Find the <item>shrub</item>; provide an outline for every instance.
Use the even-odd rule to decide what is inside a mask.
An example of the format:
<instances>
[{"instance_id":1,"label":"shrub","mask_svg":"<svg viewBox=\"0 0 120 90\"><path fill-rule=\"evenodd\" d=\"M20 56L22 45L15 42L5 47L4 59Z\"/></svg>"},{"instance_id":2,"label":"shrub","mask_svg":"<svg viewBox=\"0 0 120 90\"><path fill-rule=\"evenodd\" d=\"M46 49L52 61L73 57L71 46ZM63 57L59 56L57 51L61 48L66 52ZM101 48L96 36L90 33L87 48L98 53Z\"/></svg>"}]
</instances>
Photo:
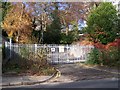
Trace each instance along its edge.
<instances>
[{"instance_id":1,"label":"shrub","mask_svg":"<svg viewBox=\"0 0 120 90\"><path fill-rule=\"evenodd\" d=\"M113 66L120 66L120 58L119 60L120 56L120 48L116 47L111 47L107 50L102 50L95 48L89 53L88 59L86 63L89 64L97 64L101 65L102 63L102 65Z\"/></svg>"},{"instance_id":2,"label":"shrub","mask_svg":"<svg viewBox=\"0 0 120 90\"><path fill-rule=\"evenodd\" d=\"M119 60L120 56L120 49L117 47L111 47L107 50L106 51L106 58L104 57L105 62L104 63L105 65L114 66L119 66L120 64L120 58Z\"/></svg>"},{"instance_id":3,"label":"shrub","mask_svg":"<svg viewBox=\"0 0 120 90\"><path fill-rule=\"evenodd\" d=\"M101 64L102 60L101 56L102 58L102 54L101 51L96 48L95 48L89 53L87 62L85 63L90 64Z\"/></svg>"},{"instance_id":4,"label":"shrub","mask_svg":"<svg viewBox=\"0 0 120 90\"><path fill-rule=\"evenodd\" d=\"M15 60L18 62L13 62L10 60L4 67L2 71L3 73L6 72L12 71L17 73L15 74L23 74L21 73L25 74L34 75L34 74L39 75L50 75L54 73L55 72L55 68L51 66L47 63L47 58L46 49L42 48L38 49L36 53L34 52L28 52L28 49L26 48L22 48L21 51L22 58L19 54ZM26 55L29 55L29 57L26 57Z\"/></svg>"}]
</instances>

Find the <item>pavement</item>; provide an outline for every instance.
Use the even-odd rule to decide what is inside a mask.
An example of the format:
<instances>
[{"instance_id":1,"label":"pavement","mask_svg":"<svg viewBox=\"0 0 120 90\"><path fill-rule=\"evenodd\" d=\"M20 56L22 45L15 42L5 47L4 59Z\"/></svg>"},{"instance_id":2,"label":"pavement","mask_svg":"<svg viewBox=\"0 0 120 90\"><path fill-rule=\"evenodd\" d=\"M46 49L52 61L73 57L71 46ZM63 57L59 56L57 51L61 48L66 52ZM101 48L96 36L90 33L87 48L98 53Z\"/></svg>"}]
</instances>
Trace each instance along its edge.
<instances>
[{"instance_id":1,"label":"pavement","mask_svg":"<svg viewBox=\"0 0 120 90\"><path fill-rule=\"evenodd\" d=\"M60 73L57 69L56 71L53 75L49 76L34 76L36 75L32 76L2 76L2 82L0 83L0 87L12 86L16 86L27 85L31 85L43 83L48 81L54 78L60 77L58 75L58 73Z\"/></svg>"},{"instance_id":2,"label":"pavement","mask_svg":"<svg viewBox=\"0 0 120 90\"><path fill-rule=\"evenodd\" d=\"M3 76L2 79L2 83L0 83L0 86L4 87L9 86L15 86L30 85L38 84L43 83L49 83L47 84L54 83L61 83L65 82L63 83L77 82L83 80L81 81L86 80L92 80L101 79L110 78L114 79L116 78L118 79L120 75L119 71L115 69L101 68L93 67L89 67L84 65L78 64L64 64L62 65L57 65L55 66L57 70L58 71L53 74L54 75L48 76Z\"/></svg>"},{"instance_id":3,"label":"pavement","mask_svg":"<svg viewBox=\"0 0 120 90\"><path fill-rule=\"evenodd\" d=\"M23 85L28 85L37 83L41 83L44 82L50 78L52 77L50 76L20 76L16 77L2 77L2 86L10 86Z\"/></svg>"}]
</instances>

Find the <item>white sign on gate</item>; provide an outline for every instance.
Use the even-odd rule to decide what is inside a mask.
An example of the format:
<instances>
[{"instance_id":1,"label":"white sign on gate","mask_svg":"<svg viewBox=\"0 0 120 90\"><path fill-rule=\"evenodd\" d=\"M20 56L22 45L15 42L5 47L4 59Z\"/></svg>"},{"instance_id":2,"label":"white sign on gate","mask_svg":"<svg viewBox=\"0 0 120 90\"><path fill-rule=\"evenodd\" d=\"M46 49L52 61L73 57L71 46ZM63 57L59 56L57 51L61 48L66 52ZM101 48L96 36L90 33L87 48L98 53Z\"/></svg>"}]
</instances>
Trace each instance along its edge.
<instances>
[{"instance_id":1,"label":"white sign on gate","mask_svg":"<svg viewBox=\"0 0 120 90\"><path fill-rule=\"evenodd\" d=\"M64 52L64 46L59 46L59 52Z\"/></svg>"},{"instance_id":2,"label":"white sign on gate","mask_svg":"<svg viewBox=\"0 0 120 90\"><path fill-rule=\"evenodd\" d=\"M55 48L51 48L51 52L55 52Z\"/></svg>"}]
</instances>

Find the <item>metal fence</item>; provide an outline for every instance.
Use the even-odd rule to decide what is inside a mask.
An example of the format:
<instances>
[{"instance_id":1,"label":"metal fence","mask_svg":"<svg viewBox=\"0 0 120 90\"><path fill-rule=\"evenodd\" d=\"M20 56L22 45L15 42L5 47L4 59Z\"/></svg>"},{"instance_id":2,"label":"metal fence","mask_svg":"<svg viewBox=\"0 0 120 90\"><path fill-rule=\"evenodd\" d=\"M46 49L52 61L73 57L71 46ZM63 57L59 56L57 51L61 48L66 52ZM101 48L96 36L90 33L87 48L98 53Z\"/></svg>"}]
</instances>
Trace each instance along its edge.
<instances>
[{"instance_id":1,"label":"metal fence","mask_svg":"<svg viewBox=\"0 0 120 90\"><path fill-rule=\"evenodd\" d=\"M91 49L95 48L93 46L89 46L73 45L62 45L50 44L44 45L46 44L12 44L10 45L9 43L5 43L5 47L6 47L5 51L7 56L14 58L16 58L16 55L13 53L15 53L23 57L26 56L28 56L28 53L32 52L33 53L37 54L39 51L40 50L42 49L46 51L47 61L50 63L57 63L55 64L62 63L70 63L83 62L87 60L88 53L90 53Z\"/></svg>"}]
</instances>

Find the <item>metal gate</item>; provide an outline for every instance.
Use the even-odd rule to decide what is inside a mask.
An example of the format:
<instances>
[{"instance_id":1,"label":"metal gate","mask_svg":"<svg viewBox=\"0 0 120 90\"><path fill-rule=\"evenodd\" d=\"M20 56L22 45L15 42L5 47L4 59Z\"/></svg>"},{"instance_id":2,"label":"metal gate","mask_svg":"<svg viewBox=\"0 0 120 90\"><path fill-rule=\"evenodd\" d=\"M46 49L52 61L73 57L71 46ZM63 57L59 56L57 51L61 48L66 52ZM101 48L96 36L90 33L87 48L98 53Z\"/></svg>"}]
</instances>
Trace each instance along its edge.
<instances>
[{"instance_id":1,"label":"metal gate","mask_svg":"<svg viewBox=\"0 0 120 90\"><path fill-rule=\"evenodd\" d=\"M47 61L50 63L56 64L63 63L72 63L81 62L85 62L87 60L88 54L89 52L90 54L91 49L95 48L92 46L88 46L74 45L50 45L48 46L47 47L49 51L49 53L47 55Z\"/></svg>"},{"instance_id":2,"label":"metal gate","mask_svg":"<svg viewBox=\"0 0 120 90\"><path fill-rule=\"evenodd\" d=\"M24 56L21 53L22 48L23 50L26 49L25 51L26 53L29 52L38 53L38 51L42 49L46 51L47 60L48 62L53 64L64 63L70 63L83 62L87 60L88 53L94 48L93 46L89 46L73 45L62 45L50 44L44 45L46 44L18 44L20 45L16 44L12 44L10 47L10 45L6 43L6 45L5 45L8 50L5 50L7 56L11 56L16 58L14 54L14 52L18 54ZM7 51L9 50L10 52ZM10 55L7 54L9 53ZM29 55L24 55L27 56Z\"/></svg>"}]
</instances>

